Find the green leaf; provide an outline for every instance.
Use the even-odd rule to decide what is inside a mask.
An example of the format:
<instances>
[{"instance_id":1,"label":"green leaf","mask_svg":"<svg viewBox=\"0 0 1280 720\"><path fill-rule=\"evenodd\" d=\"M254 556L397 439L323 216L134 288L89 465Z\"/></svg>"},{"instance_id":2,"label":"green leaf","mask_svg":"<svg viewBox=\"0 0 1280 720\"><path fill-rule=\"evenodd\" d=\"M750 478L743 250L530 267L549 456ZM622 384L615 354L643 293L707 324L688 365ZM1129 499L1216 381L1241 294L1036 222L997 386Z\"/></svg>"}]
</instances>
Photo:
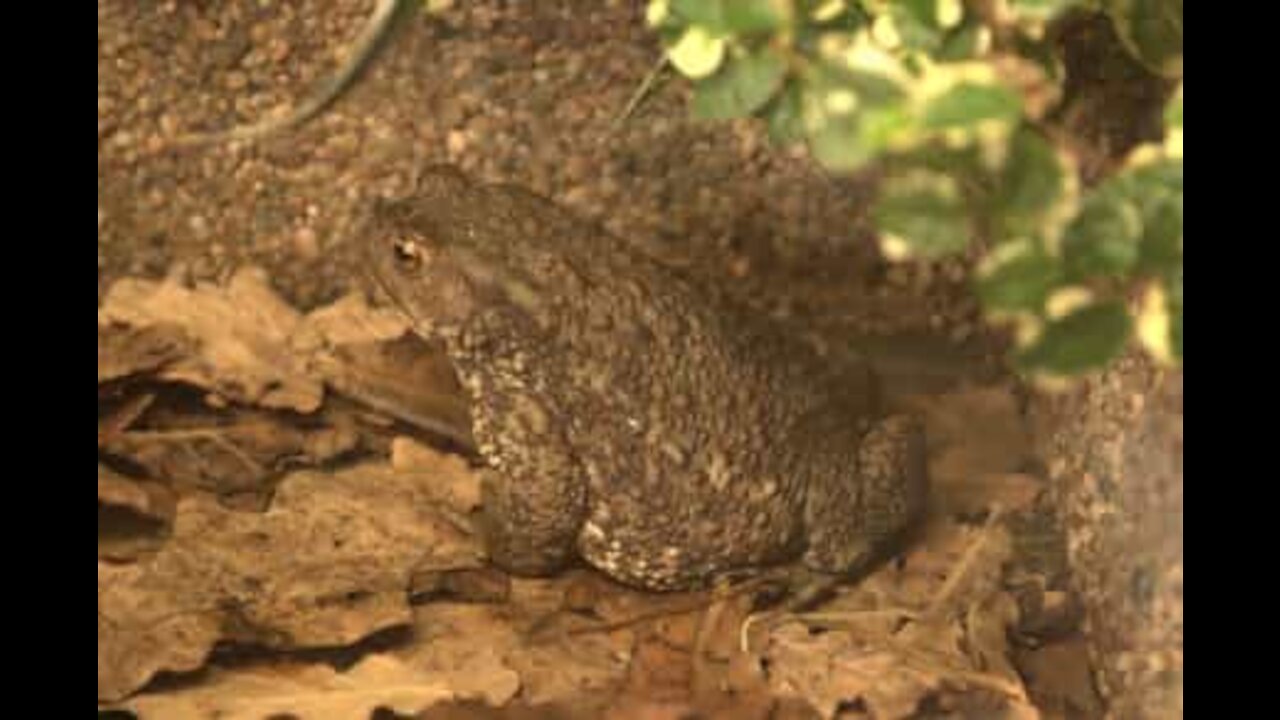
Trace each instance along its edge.
<instances>
[{"instance_id":1,"label":"green leaf","mask_svg":"<svg viewBox=\"0 0 1280 720\"><path fill-rule=\"evenodd\" d=\"M897 34L905 47L913 50L932 51L941 46L944 36L943 30L936 24L936 0L899 0L890 6L890 17Z\"/></svg>"},{"instance_id":2,"label":"green leaf","mask_svg":"<svg viewBox=\"0 0 1280 720\"><path fill-rule=\"evenodd\" d=\"M799 83L789 83L764 109L764 116L767 121L769 133L772 141L778 144L787 144L799 141L804 138L803 106Z\"/></svg>"},{"instance_id":3,"label":"green leaf","mask_svg":"<svg viewBox=\"0 0 1280 720\"><path fill-rule=\"evenodd\" d=\"M1087 307L1047 325L1037 341L1018 355L1017 364L1026 371L1047 373L1060 376L1076 375L1103 367L1122 352L1132 332L1132 322L1122 302L1110 302Z\"/></svg>"},{"instance_id":4,"label":"green leaf","mask_svg":"<svg viewBox=\"0 0 1280 720\"><path fill-rule=\"evenodd\" d=\"M1023 129L1014 136L1008 159L997 185L994 200L996 214L1004 237L1039 234L1043 230L1047 215L1063 197L1066 189L1066 170L1054 149L1048 142L1029 129Z\"/></svg>"},{"instance_id":5,"label":"green leaf","mask_svg":"<svg viewBox=\"0 0 1280 720\"><path fill-rule=\"evenodd\" d=\"M1063 256L1068 275L1073 280L1080 281L1096 276L1119 277L1129 272L1138 263L1144 226L1141 211L1123 195L1100 193L1091 198L1082 211L1067 229L1063 239Z\"/></svg>"},{"instance_id":6,"label":"green leaf","mask_svg":"<svg viewBox=\"0 0 1280 720\"><path fill-rule=\"evenodd\" d=\"M700 26L715 34L743 34L772 31L783 27L788 21L788 4L783 0L671 0L671 10L690 24Z\"/></svg>"},{"instance_id":7,"label":"green leaf","mask_svg":"<svg viewBox=\"0 0 1280 720\"><path fill-rule=\"evenodd\" d=\"M809 76L803 89L805 125L811 151L826 168L838 172L851 172L859 170L882 155L895 139L912 129L915 121L907 107L905 92L892 81L873 73L850 70L826 64Z\"/></svg>"},{"instance_id":8,"label":"green leaf","mask_svg":"<svg viewBox=\"0 0 1280 720\"><path fill-rule=\"evenodd\" d=\"M937 50L935 57L939 62L955 62L969 60L985 53L991 44L991 33L981 22L969 22L948 34Z\"/></svg>"},{"instance_id":9,"label":"green leaf","mask_svg":"<svg viewBox=\"0 0 1280 720\"><path fill-rule=\"evenodd\" d=\"M915 22L933 28L938 28L937 15L937 0L896 0L892 5L893 9L912 18Z\"/></svg>"},{"instance_id":10,"label":"green leaf","mask_svg":"<svg viewBox=\"0 0 1280 720\"><path fill-rule=\"evenodd\" d=\"M924 170L950 176L966 188L978 188L991 179L985 171L979 151L971 146L948 147L936 145L925 145L914 149L895 153L885 158L887 167L893 172L905 172L911 170Z\"/></svg>"},{"instance_id":11,"label":"green leaf","mask_svg":"<svg viewBox=\"0 0 1280 720\"><path fill-rule=\"evenodd\" d=\"M1184 94L1183 87L1180 85L1175 94L1166 107L1165 118L1165 124L1167 129L1182 129L1184 126Z\"/></svg>"},{"instance_id":12,"label":"green leaf","mask_svg":"<svg viewBox=\"0 0 1280 720\"><path fill-rule=\"evenodd\" d=\"M1011 46L1017 56L1032 62L1044 72L1047 79L1060 83L1064 80L1066 72L1062 58L1054 49L1054 44L1036 40L1024 34L1017 34L1011 41Z\"/></svg>"},{"instance_id":13,"label":"green leaf","mask_svg":"<svg viewBox=\"0 0 1280 720\"><path fill-rule=\"evenodd\" d=\"M788 21L787 3L782 0L727 0L723 12L726 31L734 33L752 33L776 30L784 26Z\"/></svg>"},{"instance_id":14,"label":"green leaf","mask_svg":"<svg viewBox=\"0 0 1280 720\"><path fill-rule=\"evenodd\" d=\"M1062 282L1062 267L1058 260L1048 254L1039 243L1025 241L1016 245L1008 245L998 250L996 255L990 257L977 282L976 291L987 310L991 312L1027 312L1038 313L1042 310L1049 295Z\"/></svg>"},{"instance_id":15,"label":"green leaf","mask_svg":"<svg viewBox=\"0 0 1280 720\"><path fill-rule=\"evenodd\" d=\"M863 170L871 163L882 157L889 140L896 131L911 120L902 108L882 108L863 112L859 114L828 119L819 129L810 132L808 137L810 150L822 165L829 170L840 173L851 173Z\"/></svg>"},{"instance_id":16,"label":"green leaf","mask_svg":"<svg viewBox=\"0 0 1280 720\"><path fill-rule=\"evenodd\" d=\"M1182 160L1163 160L1137 169L1127 173L1132 190L1140 199L1154 197L1160 194L1171 192L1181 194L1184 189L1184 169Z\"/></svg>"},{"instance_id":17,"label":"green leaf","mask_svg":"<svg viewBox=\"0 0 1280 720\"><path fill-rule=\"evenodd\" d=\"M860 30L868 26L871 20L857 0L799 0L798 14L807 20L802 26L824 31L842 31L850 33Z\"/></svg>"},{"instance_id":18,"label":"green leaf","mask_svg":"<svg viewBox=\"0 0 1280 720\"><path fill-rule=\"evenodd\" d=\"M1166 160L1118 175L1110 179L1095 191L1094 197L1112 196L1122 198L1136 206L1141 211L1142 232L1137 270L1144 273L1164 274L1182 263L1184 211L1184 171L1182 161Z\"/></svg>"},{"instance_id":19,"label":"green leaf","mask_svg":"<svg viewBox=\"0 0 1280 720\"><path fill-rule=\"evenodd\" d=\"M877 157L879 148L869 145L863 141L859 118L855 116L828 119L818 128L808 130L808 142L810 150L818 161L827 169L836 172L851 173L862 169Z\"/></svg>"},{"instance_id":20,"label":"green leaf","mask_svg":"<svg viewBox=\"0 0 1280 720\"><path fill-rule=\"evenodd\" d=\"M771 50L765 49L758 53L733 59L716 74L696 84L693 108L696 117L709 120L722 120L749 116L762 107L773 97L783 82L787 69L785 61Z\"/></svg>"},{"instance_id":21,"label":"green leaf","mask_svg":"<svg viewBox=\"0 0 1280 720\"><path fill-rule=\"evenodd\" d=\"M1180 267L1183 260L1184 225L1184 209L1181 195L1174 197L1166 197L1157 202L1148 210L1144 223L1144 231L1141 243L1139 267L1145 271L1159 273L1169 272Z\"/></svg>"},{"instance_id":22,"label":"green leaf","mask_svg":"<svg viewBox=\"0 0 1280 720\"><path fill-rule=\"evenodd\" d=\"M1184 359L1184 331L1183 324L1184 306L1183 269L1181 264L1177 269L1167 275L1165 287L1172 316L1171 331L1172 349L1175 357L1180 361Z\"/></svg>"},{"instance_id":23,"label":"green leaf","mask_svg":"<svg viewBox=\"0 0 1280 720\"><path fill-rule=\"evenodd\" d=\"M710 31L718 33L725 29L725 0L671 0L670 6L672 11L692 25L698 25Z\"/></svg>"},{"instance_id":24,"label":"green leaf","mask_svg":"<svg viewBox=\"0 0 1280 720\"><path fill-rule=\"evenodd\" d=\"M843 91L851 91L855 93L861 105L867 107L905 103L908 91L896 81L874 70L845 67L837 64L827 63L811 77L811 84L815 93L827 93Z\"/></svg>"},{"instance_id":25,"label":"green leaf","mask_svg":"<svg viewBox=\"0 0 1280 720\"><path fill-rule=\"evenodd\" d=\"M1111 18L1119 36L1134 56L1155 73L1168 77L1182 76L1183 66L1183 0L1104 0L1103 7Z\"/></svg>"},{"instance_id":26,"label":"green leaf","mask_svg":"<svg viewBox=\"0 0 1280 720\"><path fill-rule=\"evenodd\" d=\"M925 110L923 124L926 129L935 131L945 129L970 127L985 121L1000 120L1013 123L1022 115L1022 101L1014 91L999 85L981 85L970 82L963 82L931 101Z\"/></svg>"},{"instance_id":27,"label":"green leaf","mask_svg":"<svg viewBox=\"0 0 1280 720\"><path fill-rule=\"evenodd\" d=\"M727 52L727 43L723 37L714 36L701 26L694 26L687 29L667 50L668 57L677 70L687 77L695 79L707 78L717 72L724 62Z\"/></svg>"},{"instance_id":28,"label":"green leaf","mask_svg":"<svg viewBox=\"0 0 1280 720\"><path fill-rule=\"evenodd\" d=\"M1078 0L1009 0L1010 8L1018 19L1028 19L1041 21L1053 19L1069 7L1079 4Z\"/></svg>"},{"instance_id":29,"label":"green leaf","mask_svg":"<svg viewBox=\"0 0 1280 720\"><path fill-rule=\"evenodd\" d=\"M913 171L890 177L882 186L880 196L873 212L878 229L889 238L905 245L913 254L929 257L936 257L963 251L970 242L970 229L963 194L954 179L945 175L923 171Z\"/></svg>"}]
</instances>

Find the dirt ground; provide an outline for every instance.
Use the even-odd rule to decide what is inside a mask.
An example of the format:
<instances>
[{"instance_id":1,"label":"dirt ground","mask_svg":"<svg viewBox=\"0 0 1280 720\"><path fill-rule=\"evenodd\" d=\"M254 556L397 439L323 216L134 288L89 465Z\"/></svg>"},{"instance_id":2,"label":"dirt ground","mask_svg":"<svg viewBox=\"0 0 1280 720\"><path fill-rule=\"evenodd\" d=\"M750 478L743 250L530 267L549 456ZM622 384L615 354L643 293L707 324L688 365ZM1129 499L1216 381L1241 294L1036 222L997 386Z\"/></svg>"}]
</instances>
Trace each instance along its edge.
<instances>
[{"instance_id":1,"label":"dirt ground","mask_svg":"<svg viewBox=\"0 0 1280 720\"><path fill-rule=\"evenodd\" d=\"M623 236L660 246L711 275L734 278L744 293L786 314L829 315L824 321L871 334L945 329L967 339L977 308L962 290L961 268L891 269L881 263L867 235L864 182L829 179L805 159L770 148L757 127L697 124L688 120L683 85L667 82L622 126L614 122L660 55L633 2L482 3L412 22L362 84L330 113L298 133L251 149L220 148L182 153L162 151L165 138L182 131L222 129L290 103L332 67L368 12L369 2L260 3L139 5L99 2L98 124L99 298L112 280L125 275L159 275L180 262L196 279L220 279L245 262L264 266L286 298L306 308L338 296L360 276L353 266L354 214L369 198L398 188L421 163L448 162L485 179L516 182L543 193Z\"/></svg>"},{"instance_id":2,"label":"dirt ground","mask_svg":"<svg viewBox=\"0 0 1280 720\"><path fill-rule=\"evenodd\" d=\"M607 707L609 717L1095 717L1098 709L1077 631L1080 613L1065 589L1061 541L1045 518L1042 471L1031 454L1021 393L999 372L999 342L982 335L963 262L892 268L879 259L865 219L866 180L829 178L801 155L772 147L751 123L705 126L687 119L687 89L677 80L664 84L622 125L614 122L659 56L638 2L473 3L412 21L362 83L331 111L300 131L254 146L171 151L164 141L184 131L223 129L293 103L336 64L372 2L150 3L98 0L99 700L144 717L366 716L376 708L397 710L426 717L589 717ZM403 435L342 403L371 396L348 391L335 407L302 370L281 379L260 358L219 363L183 344L194 336L207 347L238 333L281 341L261 327L331 328L336 313L365 328L382 323L374 311L342 304L363 282L358 218L371 199L404 187L418 166L451 163L478 177L523 184L717 282L826 348L865 347L896 383L897 398L927 415L938 441L931 467L943 481L931 529L913 553L822 608L842 621L796 618L761 631L757 653L735 651L762 599L753 592L656 598L614 587L585 571L555 580L511 583L474 562L467 538L455 537L445 514L403 514L407 498L467 509L472 480L464 463L436 433ZM243 555L298 557L340 530L321 514L341 515L385 564L349 573L331 568L366 555L325 555L300 569L283 561L248 567ZM220 422L219 447L262 473L235 487L202 445L156 451L159 431L192 433L202 413ZM447 395L449 379L420 347L412 362L388 350L382 360ZM378 492L351 474L352 456L381 458ZM141 282L168 276L226 287L185 291ZM409 568L413 548L432 544L436 571ZM171 372L174 358L201 358L199 371ZM362 348L397 337L387 330L360 336ZM130 332L103 337L104 312ZM249 307L266 319L260 327L240 328ZM317 582L331 603L299 598ZM430 493L411 481L415 472L435 478ZM550 621L554 642L530 641ZM245 597L267 597L270 608L245 606ZM455 412L427 397L427 413ZM361 510L388 520L365 528ZM287 454L289 475L271 464ZM231 402L207 408L207 394Z\"/></svg>"}]
</instances>

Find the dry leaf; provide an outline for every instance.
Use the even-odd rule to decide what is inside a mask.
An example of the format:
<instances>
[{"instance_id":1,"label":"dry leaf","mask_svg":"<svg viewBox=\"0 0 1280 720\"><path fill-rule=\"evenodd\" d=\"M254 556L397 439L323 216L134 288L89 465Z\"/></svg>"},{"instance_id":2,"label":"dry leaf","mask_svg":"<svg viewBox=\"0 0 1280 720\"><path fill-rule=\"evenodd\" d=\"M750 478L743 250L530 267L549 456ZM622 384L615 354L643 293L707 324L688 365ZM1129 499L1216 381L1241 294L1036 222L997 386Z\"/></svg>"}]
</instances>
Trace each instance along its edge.
<instances>
[{"instance_id":1,"label":"dry leaf","mask_svg":"<svg viewBox=\"0 0 1280 720\"><path fill-rule=\"evenodd\" d=\"M826 718L848 703L858 703L874 718L909 718L925 700L943 697L958 704L996 701L1000 712L990 717L1024 717L1031 709L1019 678L1009 665L1005 631L1016 619L1016 604L1002 587L1003 568L1011 553L1009 533L998 521L978 528L962 526L949 518L933 516L922 535L899 564L886 565L842 593L816 613L797 616L792 622L770 628L763 644L771 686L782 695L803 698ZM828 629L819 635L809 633L810 626Z\"/></svg>"},{"instance_id":2,"label":"dry leaf","mask_svg":"<svg viewBox=\"0 0 1280 720\"><path fill-rule=\"evenodd\" d=\"M938 523L926 529L926 539L908 555L908 563L914 563L914 569L942 580L941 584L933 589L929 607L932 613L962 616L970 605L981 602L1002 591L1001 582L1005 566L1012 554L1012 539L1006 527L997 521L979 527L965 526L954 523Z\"/></svg>"},{"instance_id":3,"label":"dry leaf","mask_svg":"<svg viewBox=\"0 0 1280 720\"><path fill-rule=\"evenodd\" d=\"M97 492L98 502L102 504L127 509L141 516L162 522L169 522L173 516L175 499L169 490L155 483L127 477L99 463Z\"/></svg>"},{"instance_id":4,"label":"dry leaf","mask_svg":"<svg viewBox=\"0 0 1280 720\"><path fill-rule=\"evenodd\" d=\"M153 337L167 333L183 339L182 352L172 351L162 359L142 366L163 381L187 384L244 405L309 414L320 409L326 386L377 411L467 447L472 447L469 404L443 351L415 337L397 312L370 307L362 294L352 294L305 317L284 303L270 288L262 271L250 268L237 273L225 287L202 287L192 290L174 280L158 283L126 278L112 288L99 312L99 378L104 374L104 353L124 341L106 342L102 327L123 327L107 337Z\"/></svg>"},{"instance_id":5,"label":"dry leaf","mask_svg":"<svg viewBox=\"0 0 1280 720\"><path fill-rule=\"evenodd\" d=\"M814 635L801 623L789 623L773 630L766 653L769 661L771 687L781 695L803 698L825 718L835 718L842 707L857 703L873 717L885 720L912 718L924 701L944 694L961 697L971 692L1000 698L1000 712L987 717L1038 717L1027 701L1021 685L973 668L964 654L955 649L949 630L932 639L926 629L898 643L867 642L846 631L833 631Z\"/></svg>"},{"instance_id":6,"label":"dry leaf","mask_svg":"<svg viewBox=\"0 0 1280 720\"><path fill-rule=\"evenodd\" d=\"M104 324L100 320L98 326L98 385L137 375L151 373L190 353L193 344L178 326L164 324L135 329L116 325Z\"/></svg>"},{"instance_id":7,"label":"dry leaf","mask_svg":"<svg viewBox=\"0 0 1280 720\"><path fill-rule=\"evenodd\" d=\"M967 642L966 649L976 669L1002 677L1013 686L1023 682L1010 657L1009 632L1019 622L1019 610L1016 600L1007 593L1000 593L987 598L984 602L970 606L965 625Z\"/></svg>"},{"instance_id":8,"label":"dry leaf","mask_svg":"<svg viewBox=\"0 0 1280 720\"><path fill-rule=\"evenodd\" d=\"M174 514L176 498L169 489L156 483L128 478L99 463L98 469L98 560L129 561L157 550L166 539Z\"/></svg>"},{"instance_id":9,"label":"dry leaf","mask_svg":"<svg viewBox=\"0 0 1280 720\"><path fill-rule=\"evenodd\" d=\"M285 664L239 670L216 670L197 686L139 696L120 706L137 714L141 720L177 718L231 720L268 720L281 717L297 717L309 720L349 720L372 717L379 708L405 716L417 714L442 701L460 699L481 699L492 706L506 704L520 687L515 673L499 666L487 669L472 668L444 673L426 671L385 655L372 655L342 674L325 665Z\"/></svg>"},{"instance_id":10,"label":"dry leaf","mask_svg":"<svg viewBox=\"0 0 1280 720\"><path fill-rule=\"evenodd\" d=\"M946 499L953 514L973 516L998 509L1011 512L1031 510L1040 496L1049 488L1044 480L1028 474L1011 472L984 474L970 477L961 490L958 485L953 489L958 490Z\"/></svg>"},{"instance_id":11,"label":"dry leaf","mask_svg":"<svg viewBox=\"0 0 1280 720\"><path fill-rule=\"evenodd\" d=\"M415 603L442 598L469 603L499 603L509 601L511 594L512 577L495 568L488 567L477 569L419 573L413 577L410 591Z\"/></svg>"},{"instance_id":12,"label":"dry leaf","mask_svg":"<svg viewBox=\"0 0 1280 720\"><path fill-rule=\"evenodd\" d=\"M772 688L781 695L803 697L825 718L834 718L842 706L860 701L876 718L905 718L915 711L921 699L941 683L936 674L918 672L908 667L906 659L888 648L858 648L846 633L834 632L812 635L806 627L798 623L789 623L772 632L767 650Z\"/></svg>"},{"instance_id":13,"label":"dry leaf","mask_svg":"<svg viewBox=\"0 0 1280 720\"><path fill-rule=\"evenodd\" d=\"M961 618L969 605L1004 591L1001 583L1003 567L1010 558L1011 542L1008 531L999 523L977 527L965 525L946 518L932 517L917 540L904 552L899 563L887 564L851 586L842 589L838 597L825 605L818 615L832 620L843 627L846 620L853 623L864 634L877 627L887 632L896 627L904 617L917 617L932 613Z\"/></svg>"},{"instance_id":14,"label":"dry leaf","mask_svg":"<svg viewBox=\"0 0 1280 720\"><path fill-rule=\"evenodd\" d=\"M469 401L458 383L452 366L443 352L412 335L407 335L394 341L375 344L355 344L338 347L316 355L312 366L334 391L399 421L450 440L465 448L473 448Z\"/></svg>"},{"instance_id":15,"label":"dry leaf","mask_svg":"<svg viewBox=\"0 0 1280 720\"><path fill-rule=\"evenodd\" d=\"M403 314L389 309L371 307L363 294L353 293L326 308L315 311L306 318L296 346L309 354L308 366L333 390L389 416L467 447L472 447L469 404L443 348L426 342L411 332Z\"/></svg>"},{"instance_id":16,"label":"dry leaf","mask_svg":"<svg viewBox=\"0 0 1280 720\"><path fill-rule=\"evenodd\" d=\"M199 668L215 641L226 640L249 642L275 649L344 646L411 619L406 590L415 571L478 567L482 553L473 538L463 536L437 512L427 478L396 473L384 466L365 466L330 475L306 471L283 480L270 510L262 515L227 511L211 499L193 497L180 503L171 539L156 556L138 565L119 567L98 563L99 637L98 698L112 701L131 694L161 670L187 671Z\"/></svg>"},{"instance_id":17,"label":"dry leaf","mask_svg":"<svg viewBox=\"0 0 1280 720\"><path fill-rule=\"evenodd\" d=\"M394 341L406 335L410 329L407 320L402 313L388 308L375 308L370 306L365 295L361 293L350 293L327 307L318 309L308 314L304 321L304 335L313 338L310 344L303 342L296 343L301 351L312 351L327 347L375 344Z\"/></svg>"},{"instance_id":18,"label":"dry leaf","mask_svg":"<svg viewBox=\"0 0 1280 720\"><path fill-rule=\"evenodd\" d=\"M195 343L195 351L174 360L159 370L159 379L192 385L244 404L309 413L318 410L323 398L322 382L306 373L303 357L290 345L301 325L302 316L273 293L262 270L248 269L238 272L225 287L202 287L191 290L172 280L159 283L133 279L122 280L111 288L99 312L99 324L123 324L140 332L163 326L176 326Z\"/></svg>"},{"instance_id":19,"label":"dry leaf","mask_svg":"<svg viewBox=\"0 0 1280 720\"><path fill-rule=\"evenodd\" d=\"M418 720L599 720L600 716L594 709L562 705L547 705L529 706L522 703L508 705L501 708L495 708L476 701L443 702L416 716Z\"/></svg>"},{"instance_id":20,"label":"dry leaf","mask_svg":"<svg viewBox=\"0 0 1280 720\"><path fill-rule=\"evenodd\" d=\"M397 472L429 476L433 479L431 486L438 499L455 512L467 514L477 510L481 504L481 491L479 477L469 466L466 460L458 455L442 453L409 438L400 437L392 440L390 458L391 465Z\"/></svg>"},{"instance_id":21,"label":"dry leaf","mask_svg":"<svg viewBox=\"0 0 1280 720\"><path fill-rule=\"evenodd\" d=\"M497 661L516 671L521 679L521 697L524 702L537 705L575 701L585 696L616 688L624 678L628 668L631 633L624 631L556 638L549 641L531 641L525 631L547 613L557 612L561 582L520 580L513 583L513 601L507 606L435 603L416 608L416 642L398 654L416 667L442 672L469 667L486 667Z\"/></svg>"},{"instance_id":22,"label":"dry leaf","mask_svg":"<svg viewBox=\"0 0 1280 720\"><path fill-rule=\"evenodd\" d=\"M227 419L195 418L202 426L190 426L194 419L184 417L171 421L168 429L126 432L118 435L104 448L116 457L125 458L145 469L152 477L161 478L172 484L192 486L222 495L266 491L271 482L291 466L318 466L348 454L359 446L360 437L354 428L339 426L304 426L273 414L255 411L241 411L228 414Z\"/></svg>"},{"instance_id":23,"label":"dry leaf","mask_svg":"<svg viewBox=\"0 0 1280 720\"><path fill-rule=\"evenodd\" d=\"M1028 651L1019 659L1018 666L1028 680L1029 690L1036 703L1048 717L1065 718L1094 718L1103 716L1100 700L1091 675L1086 643L1081 637L1053 643Z\"/></svg>"},{"instance_id":24,"label":"dry leaf","mask_svg":"<svg viewBox=\"0 0 1280 720\"><path fill-rule=\"evenodd\" d=\"M157 399L155 394L149 392L130 396L119 403L111 403L105 412L102 405L103 399L100 392L99 399L98 440L97 444L100 451L112 442L122 433L126 431L144 416Z\"/></svg>"}]
</instances>

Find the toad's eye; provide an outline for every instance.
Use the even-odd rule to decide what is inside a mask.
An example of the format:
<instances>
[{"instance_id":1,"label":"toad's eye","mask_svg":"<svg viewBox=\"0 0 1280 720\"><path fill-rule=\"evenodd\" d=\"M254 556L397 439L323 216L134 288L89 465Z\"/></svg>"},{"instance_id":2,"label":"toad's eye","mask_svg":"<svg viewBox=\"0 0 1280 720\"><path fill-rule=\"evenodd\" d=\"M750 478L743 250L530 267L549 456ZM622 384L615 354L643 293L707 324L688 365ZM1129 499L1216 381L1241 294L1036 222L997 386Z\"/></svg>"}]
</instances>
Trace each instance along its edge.
<instances>
[{"instance_id":1,"label":"toad's eye","mask_svg":"<svg viewBox=\"0 0 1280 720\"><path fill-rule=\"evenodd\" d=\"M419 242L412 239L399 239L394 242L393 247L395 262L400 269L407 272L415 272L421 270L426 261L426 248Z\"/></svg>"}]
</instances>

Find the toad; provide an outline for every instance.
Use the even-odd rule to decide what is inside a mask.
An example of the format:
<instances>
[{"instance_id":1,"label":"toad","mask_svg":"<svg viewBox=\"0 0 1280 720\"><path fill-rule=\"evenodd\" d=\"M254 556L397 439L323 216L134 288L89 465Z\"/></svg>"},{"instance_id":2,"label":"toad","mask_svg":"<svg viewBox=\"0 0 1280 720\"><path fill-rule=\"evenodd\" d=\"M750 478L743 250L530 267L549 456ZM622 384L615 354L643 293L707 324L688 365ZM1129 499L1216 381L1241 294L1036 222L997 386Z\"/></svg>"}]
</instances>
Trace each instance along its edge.
<instances>
[{"instance_id":1,"label":"toad","mask_svg":"<svg viewBox=\"0 0 1280 720\"><path fill-rule=\"evenodd\" d=\"M415 332L444 343L473 405L474 436L482 459L483 537L492 561L515 575L547 575L580 558L618 581L653 591L702 587L719 577L795 560L820 573L843 574L858 571L893 545L922 513L927 484L923 427L910 416L878 416L875 374L869 371L833 373L813 351L783 329L644 250L519 187L478 183L447 167L425 170L410 196L380 202L371 214L364 245L372 275L411 320Z\"/></svg>"}]
</instances>

